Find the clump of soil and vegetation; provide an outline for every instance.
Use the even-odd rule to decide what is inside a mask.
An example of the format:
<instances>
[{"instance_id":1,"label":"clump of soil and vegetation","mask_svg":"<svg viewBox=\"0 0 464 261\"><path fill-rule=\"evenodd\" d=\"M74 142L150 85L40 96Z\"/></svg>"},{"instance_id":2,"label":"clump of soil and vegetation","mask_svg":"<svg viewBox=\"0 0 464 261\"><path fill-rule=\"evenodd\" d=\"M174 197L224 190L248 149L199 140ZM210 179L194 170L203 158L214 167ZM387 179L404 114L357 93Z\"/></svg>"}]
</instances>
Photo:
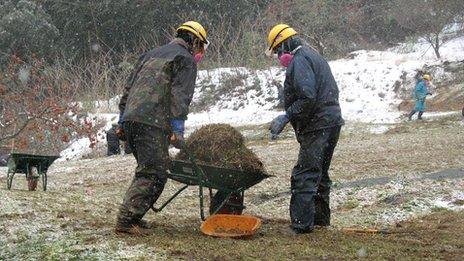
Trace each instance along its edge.
<instances>
[{"instance_id":1,"label":"clump of soil and vegetation","mask_svg":"<svg viewBox=\"0 0 464 261\"><path fill-rule=\"evenodd\" d=\"M197 160L203 163L219 167L237 169L254 173L265 173L264 165L255 153L245 146L245 137L235 128L227 124L211 124L202 127L191 134L186 141L186 149L181 151L178 155L176 159L188 160L189 156L189 153Z\"/></svg>"}]
</instances>

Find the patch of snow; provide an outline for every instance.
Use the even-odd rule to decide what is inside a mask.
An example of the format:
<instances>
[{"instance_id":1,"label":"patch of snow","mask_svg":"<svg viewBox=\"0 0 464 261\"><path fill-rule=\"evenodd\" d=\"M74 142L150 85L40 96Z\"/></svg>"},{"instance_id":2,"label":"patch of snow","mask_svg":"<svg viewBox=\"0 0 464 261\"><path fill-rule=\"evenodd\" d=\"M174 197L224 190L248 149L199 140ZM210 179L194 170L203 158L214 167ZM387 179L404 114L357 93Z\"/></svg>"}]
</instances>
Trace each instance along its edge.
<instances>
[{"instance_id":1,"label":"patch of snow","mask_svg":"<svg viewBox=\"0 0 464 261\"><path fill-rule=\"evenodd\" d=\"M449 111L447 112L425 112L423 117L426 119L429 118L437 118L449 116L454 115L460 114L462 112L458 111Z\"/></svg>"},{"instance_id":2,"label":"patch of snow","mask_svg":"<svg viewBox=\"0 0 464 261\"><path fill-rule=\"evenodd\" d=\"M458 37L447 42L441 47L442 60L437 60L433 51L425 41L421 40L415 44L404 44L386 51L371 51L361 50L352 53L353 59L341 59L329 62L331 68L340 90L340 102L344 119L349 121L373 123L394 123L400 121L400 113L397 108L401 100L397 98L395 91L396 84L404 78L412 79L418 70L422 69L426 65L436 65L441 64L443 60L450 61L456 61L464 59L464 37ZM194 96L194 102L199 100L211 86L218 86L230 77L237 77L242 78L238 86L229 86L223 95L210 106L207 112L196 113L190 116L192 125L200 125L208 123L222 122L234 125L257 124L268 122L279 113L274 111L278 103L278 86L282 86L285 78L285 74L282 68L272 67L267 70L259 70L253 71L246 68L222 68L206 71L200 71L197 80L197 89ZM446 76L444 72L435 72L437 78Z\"/></svg>"},{"instance_id":3,"label":"patch of snow","mask_svg":"<svg viewBox=\"0 0 464 261\"><path fill-rule=\"evenodd\" d=\"M98 100L94 102L94 104L96 112L100 113L103 112L115 112L119 111L118 108L119 103L120 99L120 96L119 95L114 97L109 100ZM119 113L118 112L116 116L119 117Z\"/></svg>"},{"instance_id":4,"label":"patch of snow","mask_svg":"<svg viewBox=\"0 0 464 261\"><path fill-rule=\"evenodd\" d=\"M433 204L438 207L444 208L455 211L464 211L464 194L461 190L460 192L455 192L453 196L450 198L439 198L435 200ZM456 204L456 202L461 202L460 204Z\"/></svg>"},{"instance_id":5,"label":"patch of snow","mask_svg":"<svg viewBox=\"0 0 464 261\"><path fill-rule=\"evenodd\" d=\"M383 134L387 132L391 127L392 126L382 125L379 125L371 127L369 131L371 132L369 133L378 134Z\"/></svg>"},{"instance_id":6,"label":"patch of snow","mask_svg":"<svg viewBox=\"0 0 464 261\"><path fill-rule=\"evenodd\" d=\"M64 150L60 153L60 157L57 162L61 161L74 160L80 159L86 155L92 154L92 148L89 148L91 144L89 138L79 138L72 142L69 147ZM106 144L106 131L111 128L112 124L117 123L119 114L109 113L98 113L93 115L91 114L89 118L93 119L94 123L97 122L103 122L104 126L98 131L96 136L98 144L102 145Z\"/></svg>"},{"instance_id":7,"label":"patch of snow","mask_svg":"<svg viewBox=\"0 0 464 261\"><path fill-rule=\"evenodd\" d=\"M433 49L428 42L424 39L420 39L417 43L411 45L411 43L404 43L396 47L390 49L389 51L400 54L404 60L419 60L431 62L432 61L439 61L436 57ZM464 35L447 41L441 46L439 50L442 57L441 60L454 61L464 60Z\"/></svg>"},{"instance_id":8,"label":"patch of snow","mask_svg":"<svg viewBox=\"0 0 464 261\"><path fill-rule=\"evenodd\" d=\"M242 109L236 110L227 109L217 110L193 114L189 116L186 122L186 126L191 127L196 127L207 124L220 123L225 123L230 124L234 126L253 125L257 125L262 124L269 122L274 118L279 115L283 113L283 111L263 110L259 110L251 108L246 108Z\"/></svg>"}]
</instances>

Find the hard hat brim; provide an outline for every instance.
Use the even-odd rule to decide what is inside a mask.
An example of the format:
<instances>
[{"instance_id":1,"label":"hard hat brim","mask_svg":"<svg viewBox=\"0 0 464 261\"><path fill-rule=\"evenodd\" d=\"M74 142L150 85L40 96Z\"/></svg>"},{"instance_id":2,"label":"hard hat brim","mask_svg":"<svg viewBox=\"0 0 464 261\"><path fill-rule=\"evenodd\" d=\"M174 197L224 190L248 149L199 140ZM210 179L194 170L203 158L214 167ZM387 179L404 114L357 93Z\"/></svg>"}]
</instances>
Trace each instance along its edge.
<instances>
[{"instance_id":1,"label":"hard hat brim","mask_svg":"<svg viewBox=\"0 0 464 261\"><path fill-rule=\"evenodd\" d=\"M197 37L206 45L207 44L208 46L210 42L207 39L207 38L200 33L195 30L196 29L188 25L180 25L182 26L178 27L176 31L183 30L185 30L192 33Z\"/></svg>"}]
</instances>

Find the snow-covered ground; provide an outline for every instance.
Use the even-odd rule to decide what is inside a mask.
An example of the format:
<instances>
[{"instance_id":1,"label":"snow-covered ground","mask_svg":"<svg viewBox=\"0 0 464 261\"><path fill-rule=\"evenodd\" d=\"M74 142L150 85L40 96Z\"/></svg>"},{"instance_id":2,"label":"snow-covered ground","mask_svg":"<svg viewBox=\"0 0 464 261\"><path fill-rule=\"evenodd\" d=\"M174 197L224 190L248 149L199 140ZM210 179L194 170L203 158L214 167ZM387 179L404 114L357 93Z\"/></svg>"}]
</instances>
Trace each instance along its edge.
<instances>
[{"instance_id":1,"label":"snow-covered ground","mask_svg":"<svg viewBox=\"0 0 464 261\"><path fill-rule=\"evenodd\" d=\"M412 79L418 70L423 69L424 65L437 65L447 61L459 61L464 59L464 36L449 41L441 47L442 60L436 59L433 49L423 41L413 44L404 44L386 51L368 51L364 50L353 52L349 58L336 60L329 63L340 90L340 100L343 116L347 121L357 121L373 123L396 123L400 114L397 108L400 102L394 90L396 81L402 82L402 78ZM268 122L280 112L274 110L278 103L278 94L277 85L282 86L285 76L284 69L275 67L268 70L261 70L251 71L245 68L222 68L209 71L201 71L197 80L198 88L194 97L194 103L204 95L203 86L216 86L233 77L243 78L242 84L223 94L220 99L210 106L208 111L190 115L187 124L196 126L208 123L224 122L234 125L258 124ZM245 94L233 95L244 90L248 90Z\"/></svg>"},{"instance_id":2,"label":"snow-covered ground","mask_svg":"<svg viewBox=\"0 0 464 261\"><path fill-rule=\"evenodd\" d=\"M56 161L75 160L80 159L84 156L92 153L92 148L90 147L91 143L88 138L81 138L72 142L69 147L64 150L60 153L60 158ZM104 124L104 125L98 132L96 136L97 140L97 144L106 144L106 130L110 129L113 123L117 123L119 114L105 113L97 113L93 115L89 115L89 118L94 120L96 122L100 122Z\"/></svg>"},{"instance_id":3,"label":"snow-covered ground","mask_svg":"<svg viewBox=\"0 0 464 261\"><path fill-rule=\"evenodd\" d=\"M401 100L395 91L396 82L411 82L416 72L426 66L439 65L446 61L448 62L464 60L464 37L459 37L446 42L440 49L442 56L441 60L436 59L434 52L425 41L421 40L414 44L406 43L385 51L372 51L362 50L351 53L348 58L328 62L340 89L340 100L343 116L347 122L359 122L381 124L390 124L399 122L400 113L398 106ZM281 113L281 109L277 108L279 104L279 88L282 88L285 76L285 68L275 67L264 70L253 70L242 67L238 68L222 68L200 71L197 78L197 85L193 100L192 107L203 105L197 112L190 114L186 123L188 133L202 125L213 123L226 123L236 126L265 124ZM96 117L105 123L105 127L99 132L98 141L102 144L106 143L104 131L110 128L112 123L116 123L118 118L117 108L118 97L106 101L96 101L97 112ZM71 144L61 155L63 159L77 159L91 152L88 139L80 139ZM386 130L385 126L375 127L374 133L380 133ZM115 113L100 113L101 109L106 107ZM442 72L437 72L436 78L447 76Z\"/></svg>"}]
</instances>

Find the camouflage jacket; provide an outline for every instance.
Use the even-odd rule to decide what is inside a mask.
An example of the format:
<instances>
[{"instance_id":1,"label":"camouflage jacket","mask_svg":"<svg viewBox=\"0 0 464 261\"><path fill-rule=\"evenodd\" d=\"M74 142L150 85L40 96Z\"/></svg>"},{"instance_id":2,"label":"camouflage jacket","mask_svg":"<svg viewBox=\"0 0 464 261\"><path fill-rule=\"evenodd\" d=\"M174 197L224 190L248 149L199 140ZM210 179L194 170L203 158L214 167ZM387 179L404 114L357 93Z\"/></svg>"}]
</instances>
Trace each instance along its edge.
<instances>
[{"instance_id":1,"label":"camouflage jacket","mask_svg":"<svg viewBox=\"0 0 464 261\"><path fill-rule=\"evenodd\" d=\"M192 55L188 50L187 44L182 39L176 38L170 43L143 54L138 61L126 84L124 92L119 105L120 112L123 113L123 120L138 122L168 130L170 129L169 119L186 119L189 111L189 106L192 100L197 72L197 67Z\"/></svg>"}]
</instances>

